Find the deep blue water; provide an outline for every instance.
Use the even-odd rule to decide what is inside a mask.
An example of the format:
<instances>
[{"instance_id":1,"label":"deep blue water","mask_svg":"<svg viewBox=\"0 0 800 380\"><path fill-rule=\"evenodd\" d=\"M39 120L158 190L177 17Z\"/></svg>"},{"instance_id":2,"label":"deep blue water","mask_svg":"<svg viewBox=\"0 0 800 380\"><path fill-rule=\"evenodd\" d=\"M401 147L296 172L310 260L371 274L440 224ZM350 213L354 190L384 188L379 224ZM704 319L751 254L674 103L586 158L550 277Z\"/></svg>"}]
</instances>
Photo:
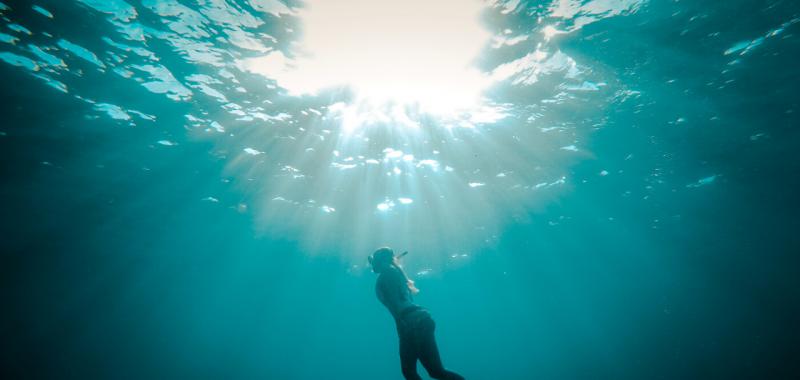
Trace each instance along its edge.
<instances>
[{"instance_id":1,"label":"deep blue water","mask_svg":"<svg viewBox=\"0 0 800 380\"><path fill-rule=\"evenodd\" d=\"M291 0L135 0L0 1L0 105L0 369L6 378L107 379L401 379L394 324L374 296L374 276L366 265L366 256L382 244L410 251L403 264L421 291L416 301L432 311L444 364L471 379L630 379L797 378L800 374L796 351L800 315L799 124L800 3L793 1L577 0L481 2L480 26L488 38L462 41L479 53L468 63L488 81L476 106L448 113L432 112L422 103L370 101L346 82L298 94L290 81L314 77L302 63L307 3ZM412 30L435 5L391 17ZM352 27L364 36L372 35L343 14L324 17L338 29ZM399 66L376 68L390 79L404 66L416 68L417 56ZM461 42L436 46L444 62ZM443 14L443 31L460 27ZM421 36L415 45L440 43ZM444 92L437 100L461 95Z\"/></svg>"}]
</instances>

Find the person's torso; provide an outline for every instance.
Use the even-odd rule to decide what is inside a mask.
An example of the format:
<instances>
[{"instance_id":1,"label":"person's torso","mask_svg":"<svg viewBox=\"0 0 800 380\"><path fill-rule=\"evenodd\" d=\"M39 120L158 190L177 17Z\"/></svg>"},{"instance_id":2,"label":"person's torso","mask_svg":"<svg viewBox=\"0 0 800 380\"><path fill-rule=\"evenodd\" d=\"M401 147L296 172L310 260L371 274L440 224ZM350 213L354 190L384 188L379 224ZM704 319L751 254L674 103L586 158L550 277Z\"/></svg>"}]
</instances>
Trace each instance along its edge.
<instances>
[{"instance_id":1,"label":"person's torso","mask_svg":"<svg viewBox=\"0 0 800 380\"><path fill-rule=\"evenodd\" d=\"M403 313L420 307L414 303L412 294L408 286L406 277L399 269L393 268L379 276L376 285L376 292L380 301L389 311L396 320L402 319Z\"/></svg>"}]
</instances>

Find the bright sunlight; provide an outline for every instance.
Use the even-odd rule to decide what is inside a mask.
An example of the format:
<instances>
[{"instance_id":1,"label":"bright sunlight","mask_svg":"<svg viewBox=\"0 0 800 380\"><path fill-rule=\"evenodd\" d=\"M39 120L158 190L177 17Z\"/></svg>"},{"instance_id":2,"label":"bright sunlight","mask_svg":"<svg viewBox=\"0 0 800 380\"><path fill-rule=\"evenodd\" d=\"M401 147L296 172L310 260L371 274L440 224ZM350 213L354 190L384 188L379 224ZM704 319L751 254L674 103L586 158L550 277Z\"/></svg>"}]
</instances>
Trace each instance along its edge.
<instances>
[{"instance_id":1,"label":"bright sunlight","mask_svg":"<svg viewBox=\"0 0 800 380\"><path fill-rule=\"evenodd\" d=\"M489 78L470 65L490 38L490 33L482 27L479 17L483 4L476 0L459 0L437 1L413 0L400 1L374 0L369 1L351 0L342 1L310 0L299 14L303 22L302 38L296 49L296 56L290 58L276 50L265 56L241 61L240 66L249 71L272 78L292 95L316 94L319 90L336 86L350 86L355 92L358 101L373 104L398 103L417 106L424 112L447 116L479 106L482 91L489 83Z\"/></svg>"}]
</instances>

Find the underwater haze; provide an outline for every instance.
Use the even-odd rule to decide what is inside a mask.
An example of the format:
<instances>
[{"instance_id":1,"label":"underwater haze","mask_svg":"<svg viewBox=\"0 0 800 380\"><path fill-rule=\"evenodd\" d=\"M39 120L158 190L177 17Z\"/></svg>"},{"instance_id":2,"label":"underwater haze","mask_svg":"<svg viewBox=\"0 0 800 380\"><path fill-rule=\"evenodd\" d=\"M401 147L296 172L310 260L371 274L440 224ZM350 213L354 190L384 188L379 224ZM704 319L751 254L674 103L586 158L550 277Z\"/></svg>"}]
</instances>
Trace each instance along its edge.
<instances>
[{"instance_id":1,"label":"underwater haze","mask_svg":"<svg viewBox=\"0 0 800 380\"><path fill-rule=\"evenodd\" d=\"M375 296L375 279L366 257L381 245L408 252L401 263L421 291L414 299L436 318L438 343L445 366L470 379L800 379L797 348L800 337L800 158L800 2L789 0L406 0L0 0L0 373L4 379L402 379L394 321Z\"/></svg>"}]
</instances>

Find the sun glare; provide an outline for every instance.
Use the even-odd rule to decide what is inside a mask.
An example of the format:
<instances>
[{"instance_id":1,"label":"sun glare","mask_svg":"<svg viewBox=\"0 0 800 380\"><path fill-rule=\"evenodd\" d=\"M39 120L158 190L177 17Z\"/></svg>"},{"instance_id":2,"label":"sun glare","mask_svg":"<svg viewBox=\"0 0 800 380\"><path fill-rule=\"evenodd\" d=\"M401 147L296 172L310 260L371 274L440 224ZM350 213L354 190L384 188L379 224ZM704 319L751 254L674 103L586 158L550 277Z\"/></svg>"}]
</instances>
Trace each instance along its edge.
<instances>
[{"instance_id":1,"label":"sun glare","mask_svg":"<svg viewBox=\"0 0 800 380\"><path fill-rule=\"evenodd\" d=\"M359 99L374 104L393 102L418 105L422 111L440 114L450 114L479 105L481 92L489 84L489 78L470 65L490 38L490 33L482 27L479 18L483 3L476 0L429 1L423 0L389 1L384 0L358 1L310 0L299 15L303 22L302 38L292 59L277 51L262 57L241 61L246 70L262 74L275 80L292 95L313 94L324 88L344 85L352 87Z\"/></svg>"}]
</instances>

